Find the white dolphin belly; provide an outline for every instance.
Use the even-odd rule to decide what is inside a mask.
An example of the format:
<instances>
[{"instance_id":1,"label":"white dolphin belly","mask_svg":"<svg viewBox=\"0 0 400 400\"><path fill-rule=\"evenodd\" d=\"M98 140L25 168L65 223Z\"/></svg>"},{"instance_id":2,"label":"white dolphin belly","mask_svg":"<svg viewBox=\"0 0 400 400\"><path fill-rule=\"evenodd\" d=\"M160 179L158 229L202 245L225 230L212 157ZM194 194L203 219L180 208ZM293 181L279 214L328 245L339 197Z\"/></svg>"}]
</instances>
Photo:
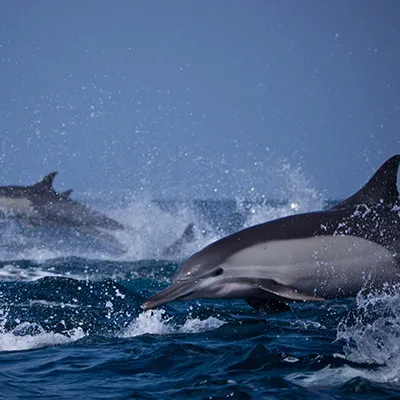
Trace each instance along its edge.
<instances>
[{"instance_id":1,"label":"white dolphin belly","mask_svg":"<svg viewBox=\"0 0 400 400\"><path fill-rule=\"evenodd\" d=\"M23 197L19 198L5 197L0 197L0 209L4 215L32 217L37 215L37 213L33 206L31 201Z\"/></svg>"},{"instance_id":2,"label":"white dolphin belly","mask_svg":"<svg viewBox=\"0 0 400 400\"><path fill-rule=\"evenodd\" d=\"M283 240L260 243L249 247L231 255L223 264L224 269L229 277L242 277L258 279L271 279L280 284L293 287L303 292L326 298L354 295L370 280L375 285L399 280L399 269L393 255L381 245L362 238L347 235L345 236L318 236L299 239Z\"/></svg>"}]
</instances>

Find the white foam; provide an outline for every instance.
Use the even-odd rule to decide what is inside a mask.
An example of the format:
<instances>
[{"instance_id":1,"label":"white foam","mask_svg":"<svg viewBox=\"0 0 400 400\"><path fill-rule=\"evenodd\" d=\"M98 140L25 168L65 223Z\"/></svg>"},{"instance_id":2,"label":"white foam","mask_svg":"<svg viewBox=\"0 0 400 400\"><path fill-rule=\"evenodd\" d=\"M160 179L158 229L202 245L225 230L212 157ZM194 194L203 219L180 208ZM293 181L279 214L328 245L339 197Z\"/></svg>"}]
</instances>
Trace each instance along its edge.
<instances>
[{"instance_id":1,"label":"white foam","mask_svg":"<svg viewBox=\"0 0 400 400\"><path fill-rule=\"evenodd\" d=\"M344 354L347 359L354 362L372 364L376 364L393 368L399 371L400 363L400 292L399 287L392 287L389 293L373 294L370 293L365 296L361 293L356 297L357 305L357 309L355 315L351 314L342 320L338 326L337 339L345 341Z\"/></svg>"},{"instance_id":2,"label":"white foam","mask_svg":"<svg viewBox=\"0 0 400 400\"><path fill-rule=\"evenodd\" d=\"M348 365L333 367L329 365L322 369L314 372L290 374L287 378L294 383L307 387L338 386L356 377L361 377L370 381L400 385L400 301L399 288L392 288L391 293L371 294L365 295L361 292L357 297L357 309L351 310L348 314L339 324L337 330L337 340L344 341L343 354L334 355L344 360L348 360L354 363L360 364L360 368Z\"/></svg>"},{"instance_id":3,"label":"white foam","mask_svg":"<svg viewBox=\"0 0 400 400\"><path fill-rule=\"evenodd\" d=\"M203 321L198 318L188 318L183 325L179 330L180 333L198 333L206 331L214 330L226 323L214 317L209 317Z\"/></svg>"},{"instance_id":4,"label":"white foam","mask_svg":"<svg viewBox=\"0 0 400 400\"><path fill-rule=\"evenodd\" d=\"M61 345L76 341L86 336L81 328L76 328L66 331L63 333L45 332L43 328L38 324L25 322L18 325L10 331L5 331L4 327L4 323L0 324L0 351L18 351L44 347Z\"/></svg>"},{"instance_id":5,"label":"white foam","mask_svg":"<svg viewBox=\"0 0 400 400\"><path fill-rule=\"evenodd\" d=\"M63 309L66 308L71 308L76 309L80 307L80 305L76 304L66 303L62 303L53 301L43 300L29 300L29 304L28 302L27 306L41 305L45 307L55 307L53 308L59 307ZM25 306L25 304L21 304L21 306Z\"/></svg>"},{"instance_id":6,"label":"white foam","mask_svg":"<svg viewBox=\"0 0 400 400\"><path fill-rule=\"evenodd\" d=\"M370 370L357 368L347 365L339 367L333 367L329 365L319 371L302 373L294 373L287 376L288 380L298 385L305 387L333 387L342 385L354 378L359 377L373 382L384 383L389 383L393 385L400 385L399 371L389 367L384 367Z\"/></svg>"},{"instance_id":7,"label":"white foam","mask_svg":"<svg viewBox=\"0 0 400 400\"><path fill-rule=\"evenodd\" d=\"M225 323L217 318L213 317L206 318L204 321L197 318L188 317L182 326L178 326L173 320L173 317L167 316L165 310L148 310L139 314L132 323L121 332L120 337L133 337L148 334L163 335L181 333L198 333L217 329Z\"/></svg>"},{"instance_id":8,"label":"white foam","mask_svg":"<svg viewBox=\"0 0 400 400\"><path fill-rule=\"evenodd\" d=\"M166 310L149 310L139 314L135 319L129 326L124 329L120 335L122 337L133 337L142 335L147 334L158 334L160 335L172 333L174 330L173 324L171 323L172 317L168 317L164 316Z\"/></svg>"},{"instance_id":9,"label":"white foam","mask_svg":"<svg viewBox=\"0 0 400 400\"><path fill-rule=\"evenodd\" d=\"M315 329L326 329L326 327L318 322L316 321L312 321L296 320L296 321L289 323L294 327L302 330Z\"/></svg>"},{"instance_id":10,"label":"white foam","mask_svg":"<svg viewBox=\"0 0 400 400\"><path fill-rule=\"evenodd\" d=\"M313 372L297 373L289 374L286 378L293 383L305 387L330 387L339 386L348 381L356 377L365 375L362 370L359 370L348 366L338 367L332 367L329 365L319 371Z\"/></svg>"},{"instance_id":11,"label":"white foam","mask_svg":"<svg viewBox=\"0 0 400 400\"><path fill-rule=\"evenodd\" d=\"M11 264L7 264L0 268L0 280L5 281L34 281L40 279L44 277L56 277L67 276L71 278L80 279L84 278L77 275L72 275L70 274L64 275L51 272L52 271L44 270L39 267L21 268L17 265Z\"/></svg>"}]
</instances>

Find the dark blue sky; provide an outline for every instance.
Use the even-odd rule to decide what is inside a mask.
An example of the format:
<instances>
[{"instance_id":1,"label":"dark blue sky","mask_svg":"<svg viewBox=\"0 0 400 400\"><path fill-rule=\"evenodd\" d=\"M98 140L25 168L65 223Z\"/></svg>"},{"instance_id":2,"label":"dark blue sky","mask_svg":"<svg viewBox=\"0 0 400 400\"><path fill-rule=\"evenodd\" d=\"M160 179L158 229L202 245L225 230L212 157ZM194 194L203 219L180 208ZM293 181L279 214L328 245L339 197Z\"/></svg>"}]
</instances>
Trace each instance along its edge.
<instances>
[{"instance_id":1,"label":"dark blue sky","mask_svg":"<svg viewBox=\"0 0 400 400\"><path fill-rule=\"evenodd\" d=\"M57 186L81 191L130 189L138 193L141 187L156 197L200 197L245 195L253 186L257 194L269 194L280 185L280 162L285 159L295 168L299 166L319 191L337 199L357 190L383 161L400 150L400 1L281 1L39 1L2 0L0 18L0 184L28 183L53 170L60 170Z\"/></svg>"}]
</instances>

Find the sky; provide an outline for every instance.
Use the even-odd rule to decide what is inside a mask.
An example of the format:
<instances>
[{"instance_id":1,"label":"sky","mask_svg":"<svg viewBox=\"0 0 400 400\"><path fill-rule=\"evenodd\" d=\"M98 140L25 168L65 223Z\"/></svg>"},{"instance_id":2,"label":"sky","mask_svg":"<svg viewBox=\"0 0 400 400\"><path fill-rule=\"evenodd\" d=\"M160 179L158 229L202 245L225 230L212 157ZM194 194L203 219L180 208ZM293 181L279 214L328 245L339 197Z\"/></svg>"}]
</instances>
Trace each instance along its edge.
<instances>
[{"instance_id":1,"label":"sky","mask_svg":"<svg viewBox=\"0 0 400 400\"><path fill-rule=\"evenodd\" d=\"M78 193L87 191L148 193L157 198L198 198L247 196L251 192L268 197L286 183L281 168L299 169L314 188L332 198L343 198L359 189L386 158L400 152L400 4L397 0L349 1L306 0L220 1L106 1L0 0L0 185L32 183L53 170L60 171L55 184L60 189L74 188Z\"/></svg>"}]
</instances>

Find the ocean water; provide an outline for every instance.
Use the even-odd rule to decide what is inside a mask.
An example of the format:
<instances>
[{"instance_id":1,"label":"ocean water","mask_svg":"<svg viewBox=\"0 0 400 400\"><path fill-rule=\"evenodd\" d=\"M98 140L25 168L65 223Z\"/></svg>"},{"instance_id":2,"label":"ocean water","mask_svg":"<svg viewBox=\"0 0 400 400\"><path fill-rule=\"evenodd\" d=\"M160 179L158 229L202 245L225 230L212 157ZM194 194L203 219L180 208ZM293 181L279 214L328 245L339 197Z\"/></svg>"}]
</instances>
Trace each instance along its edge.
<instances>
[{"instance_id":1,"label":"ocean water","mask_svg":"<svg viewBox=\"0 0 400 400\"><path fill-rule=\"evenodd\" d=\"M301 185L291 192L286 200L251 199L166 201L143 197L125 197L82 194L80 199L128 225L124 231L113 233L115 241L62 229L25 227L17 221L4 220L0 225L0 398L11 399L248 399L400 399L400 298L396 291L383 295L359 294L356 299L335 300L314 304L296 304L288 314L262 315L240 300L202 300L170 304L156 310L143 312L141 305L149 296L168 285L175 271L188 256L216 239L247 226L296 212L310 211L327 207L329 203L307 186ZM165 258L162 250L175 241L191 221L195 224L196 241L184 245L177 253Z\"/></svg>"}]
</instances>

